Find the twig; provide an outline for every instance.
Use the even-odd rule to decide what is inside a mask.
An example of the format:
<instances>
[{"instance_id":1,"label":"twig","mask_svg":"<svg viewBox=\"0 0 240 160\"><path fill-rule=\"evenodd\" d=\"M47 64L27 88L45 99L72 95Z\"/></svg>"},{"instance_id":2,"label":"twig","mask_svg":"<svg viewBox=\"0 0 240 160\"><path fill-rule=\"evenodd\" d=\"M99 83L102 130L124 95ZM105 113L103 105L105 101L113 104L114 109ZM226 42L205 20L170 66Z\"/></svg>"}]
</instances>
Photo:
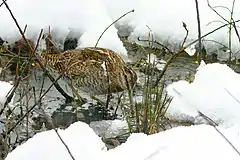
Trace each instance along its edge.
<instances>
[{"instance_id":1,"label":"twig","mask_svg":"<svg viewBox=\"0 0 240 160\"><path fill-rule=\"evenodd\" d=\"M146 26L149 30L148 34L148 38L149 48L151 48L152 50L153 44L152 42L154 42L154 37L152 31L152 30L147 24Z\"/></svg>"},{"instance_id":2,"label":"twig","mask_svg":"<svg viewBox=\"0 0 240 160\"><path fill-rule=\"evenodd\" d=\"M195 0L196 7L197 17L198 32L198 41L199 45L198 43L199 47L198 61L199 65L203 57L202 56L202 51L201 36L201 29L200 16L199 11L198 0Z\"/></svg>"},{"instance_id":3,"label":"twig","mask_svg":"<svg viewBox=\"0 0 240 160\"><path fill-rule=\"evenodd\" d=\"M210 8L211 9L221 18L225 21L228 22L228 20L226 19L213 8L210 4L209 0L207 0L208 5ZM227 9L228 9L228 8L227 7Z\"/></svg>"},{"instance_id":4,"label":"twig","mask_svg":"<svg viewBox=\"0 0 240 160\"><path fill-rule=\"evenodd\" d=\"M75 159L71 152L69 148L62 138L58 132L58 131L55 127L54 130L56 133L58 137L61 141L63 145L64 145L72 159L72 160L76 160Z\"/></svg>"},{"instance_id":5,"label":"twig","mask_svg":"<svg viewBox=\"0 0 240 160\"><path fill-rule=\"evenodd\" d=\"M233 23L233 26L234 28L239 41L240 43L240 36L235 23ZM231 13L231 20L234 21L233 18L234 8L235 4L235 0L233 0L232 8Z\"/></svg>"},{"instance_id":6,"label":"twig","mask_svg":"<svg viewBox=\"0 0 240 160\"><path fill-rule=\"evenodd\" d=\"M205 41L213 42L220 45L225 48L228 48L228 46L227 46L222 43L215 40L207 39L202 40Z\"/></svg>"},{"instance_id":7,"label":"twig","mask_svg":"<svg viewBox=\"0 0 240 160\"><path fill-rule=\"evenodd\" d=\"M24 28L24 32L23 30L24 34L26 33L27 25L27 23Z\"/></svg>"},{"instance_id":8,"label":"twig","mask_svg":"<svg viewBox=\"0 0 240 160\"><path fill-rule=\"evenodd\" d=\"M100 40L103 35L108 29L109 28L118 21L122 18L128 14L132 12L134 12L134 10L132 10L128 12L123 15L109 25L102 33L98 39L95 45L95 49L96 48Z\"/></svg>"},{"instance_id":9,"label":"twig","mask_svg":"<svg viewBox=\"0 0 240 160\"><path fill-rule=\"evenodd\" d=\"M186 32L186 35L185 36L182 44L181 47L184 47L184 45L187 39L189 32L187 28L187 25L183 22L182 21L183 25L183 26Z\"/></svg>"},{"instance_id":10,"label":"twig","mask_svg":"<svg viewBox=\"0 0 240 160\"><path fill-rule=\"evenodd\" d=\"M173 53L173 51L172 51L166 46L155 40L153 41L151 41L151 43L155 43L159 45L165 49L170 53ZM141 40L139 36L137 39L139 41L148 42L148 40Z\"/></svg>"},{"instance_id":11,"label":"twig","mask_svg":"<svg viewBox=\"0 0 240 160\"><path fill-rule=\"evenodd\" d=\"M230 44L231 46L231 33L232 25L234 29L240 43L240 38L238 30L237 31L236 21L234 21L233 17L235 2L235 0L233 0L232 6L232 10L231 10L228 8L224 6L218 6L212 7L209 2L209 0L207 0L208 5L210 8L212 10L221 18L230 25L229 28L229 47L230 51L229 56L229 60L231 60L231 55L232 53L231 48ZM216 9L213 9L217 7L219 7L227 9L230 13L231 14L231 18L229 22L227 19L226 19L215 10Z\"/></svg>"},{"instance_id":12,"label":"twig","mask_svg":"<svg viewBox=\"0 0 240 160\"><path fill-rule=\"evenodd\" d=\"M4 3L3 1L0 5L0 8ZM8 0L3 0L6 2Z\"/></svg>"},{"instance_id":13,"label":"twig","mask_svg":"<svg viewBox=\"0 0 240 160\"><path fill-rule=\"evenodd\" d=\"M217 126L215 122L210 118L204 114L202 112L198 111L199 115L201 116L206 120L211 123L215 130L220 134L222 138L224 138L225 141L234 149L236 153L240 156L240 153L237 149L227 138L216 126Z\"/></svg>"},{"instance_id":14,"label":"twig","mask_svg":"<svg viewBox=\"0 0 240 160\"><path fill-rule=\"evenodd\" d=\"M240 104L240 102L228 89L224 88L231 97Z\"/></svg>"},{"instance_id":15,"label":"twig","mask_svg":"<svg viewBox=\"0 0 240 160\"><path fill-rule=\"evenodd\" d=\"M218 20L214 20L210 22L205 25L208 26L213 23L217 23L226 24L222 21Z\"/></svg>"}]
</instances>

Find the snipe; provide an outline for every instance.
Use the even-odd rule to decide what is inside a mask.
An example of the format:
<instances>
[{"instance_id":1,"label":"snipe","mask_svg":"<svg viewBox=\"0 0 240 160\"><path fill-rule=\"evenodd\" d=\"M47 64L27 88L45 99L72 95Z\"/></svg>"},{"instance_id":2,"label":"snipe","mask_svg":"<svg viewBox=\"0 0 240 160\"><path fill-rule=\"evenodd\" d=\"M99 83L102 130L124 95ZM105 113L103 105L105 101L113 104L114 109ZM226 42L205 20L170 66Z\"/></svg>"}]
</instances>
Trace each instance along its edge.
<instances>
[{"instance_id":1,"label":"snipe","mask_svg":"<svg viewBox=\"0 0 240 160\"><path fill-rule=\"evenodd\" d=\"M76 88L91 95L98 95L110 93L119 92L128 89L128 86L132 88L135 84L137 79L137 75L132 69L127 67L126 64L120 56L112 50L101 48L89 47L85 48L70 50L63 52L59 54L50 54L44 53L41 55L44 61L55 70L60 74L69 79Z\"/></svg>"}]
</instances>

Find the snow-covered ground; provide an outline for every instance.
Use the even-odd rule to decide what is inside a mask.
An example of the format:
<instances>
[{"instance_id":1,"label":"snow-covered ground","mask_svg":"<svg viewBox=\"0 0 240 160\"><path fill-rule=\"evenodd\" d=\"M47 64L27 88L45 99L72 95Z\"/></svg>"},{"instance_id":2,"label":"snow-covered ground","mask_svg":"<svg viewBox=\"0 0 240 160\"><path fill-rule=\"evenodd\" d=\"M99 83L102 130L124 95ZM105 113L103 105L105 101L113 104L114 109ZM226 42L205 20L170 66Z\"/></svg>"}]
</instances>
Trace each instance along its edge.
<instances>
[{"instance_id":1,"label":"snow-covered ground","mask_svg":"<svg viewBox=\"0 0 240 160\"><path fill-rule=\"evenodd\" d=\"M137 37L141 37L141 39L146 39L149 31L148 26L151 28L155 39L173 49L177 49L183 40L186 33L181 22L185 22L189 31L188 42L197 38L197 21L196 16L195 1L191 0L178 1L174 0L124 0L116 2L111 0L70 0L66 1L60 0L53 0L49 1L45 0L8 0L9 5L20 24L23 29L26 24L28 25L26 35L30 38L37 39L39 33L41 28L46 29L43 31L48 32L48 27L51 26L53 36L55 41L62 44L64 39L68 36L79 39L79 47L86 46L93 46L102 32L109 24L128 11L133 9L136 11L128 15L119 21L116 25L111 27L105 34L99 44L99 46L110 48L120 53L126 60L126 51L117 35L117 31L123 35L130 35L129 39L138 43ZM227 23L208 7L207 0L200 0L199 4L201 23L202 35L207 33L225 23ZM4 39L10 41L16 40L20 36L14 23L4 5L0 9L0 19L4 21L0 25L0 36ZM218 6L225 6L215 8L225 19L230 20L231 15L225 7L232 9L232 0L208 0L213 7ZM226 27L205 38L206 39L212 39L222 43L227 46L229 38L228 33L228 28ZM239 42L235 33L234 29L232 29L232 47L234 53L238 50ZM233 16L234 20L240 20L240 1L235 1L235 6ZM218 44L211 42L204 42L210 52L219 48Z\"/></svg>"}]
</instances>

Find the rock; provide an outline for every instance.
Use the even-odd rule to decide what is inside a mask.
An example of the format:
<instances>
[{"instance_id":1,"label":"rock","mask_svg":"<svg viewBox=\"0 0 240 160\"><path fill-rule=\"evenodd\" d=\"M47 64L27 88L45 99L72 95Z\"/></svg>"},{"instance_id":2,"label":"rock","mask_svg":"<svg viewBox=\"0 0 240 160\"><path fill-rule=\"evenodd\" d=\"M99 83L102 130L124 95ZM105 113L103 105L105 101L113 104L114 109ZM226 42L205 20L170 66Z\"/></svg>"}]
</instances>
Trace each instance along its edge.
<instances>
[{"instance_id":1,"label":"rock","mask_svg":"<svg viewBox=\"0 0 240 160\"><path fill-rule=\"evenodd\" d=\"M79 41L75 38L66 38L64 42L64 51L69 50L76 49L78 42Z\"/></svg>"}]
</instances>

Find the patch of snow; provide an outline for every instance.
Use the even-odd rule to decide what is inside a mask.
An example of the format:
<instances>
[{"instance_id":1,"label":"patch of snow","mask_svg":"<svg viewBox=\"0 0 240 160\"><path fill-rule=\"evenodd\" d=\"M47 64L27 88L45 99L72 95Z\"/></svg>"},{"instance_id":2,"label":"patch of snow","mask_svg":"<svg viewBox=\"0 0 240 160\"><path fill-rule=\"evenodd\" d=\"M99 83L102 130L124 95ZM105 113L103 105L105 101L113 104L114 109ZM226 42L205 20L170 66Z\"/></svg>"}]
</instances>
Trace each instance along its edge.
<instances>
[{"instance_id":1,"label":"patch of snow","mask_svg":"<svg viewBox=\"0 0 240 160\"><path fill-rule=\"evenodd\" d=\"M196 52L196 50L195 45L191 45L184 50L191 56L193 56Z\"/></svg>"},{"instance_id":2,"label":"patch of snow","mask_svg":"<svg viewBox=\"0 0 240 160\"><path fill-rule=\"evenodd\" d=\"M206 64L204 60L201 60L200 64L196 70L198 71L200 69L205 66L206 66Z\"/></svg>"},{"instance_id":3,"label":"patch of snow","mask_svg":"<svg viewBox=\"0 0 240 160\"><path fill-rule=\"evenodd\" d=\"M155 66L158 70L163 70L164 67L166 63L166 61L162 60L158 60L155 54L150 54L150 56L147 56L147 63L150 62L150 64Z\"/></svg>"},{"instance_id":4,"label":"patch of snow","mask_svg":"<svg viewBox=\"0 0 240 160\"><path fill-rule=\"evenodd\" d=\"M190 84L186 81L181 80L172 84L167 87L168 94L174 97L171 103L167 112L168 116L175 119L179 120L190 121L194 121L197 117L199 120L198 110L204 114L222 126L228 127L234 124L238 124L240 120L239 116L240 112L239 102L240 100L240 90L238 89L240 86L240 75L236 73L230 68L227 65L215 63L206 65L202 64L197 70L194 81Z\"/></svg>"},{"instance_id":5,"label":"patch of snow","mask_svg":"<svg viewBox=\"0 0 240 160\"><path fill-rule=\"evenodd\" d=\"M7 99L7 96L11 90L13 86L11 83L3 81L0 81L0 86L1 90L0 95L0 108L2 108ZM11 104L9 105L13 104L13 101L11 101L9 104ZM12 100L14 99L14 98L13 96Z\"/></svg>"}]
</instances>

